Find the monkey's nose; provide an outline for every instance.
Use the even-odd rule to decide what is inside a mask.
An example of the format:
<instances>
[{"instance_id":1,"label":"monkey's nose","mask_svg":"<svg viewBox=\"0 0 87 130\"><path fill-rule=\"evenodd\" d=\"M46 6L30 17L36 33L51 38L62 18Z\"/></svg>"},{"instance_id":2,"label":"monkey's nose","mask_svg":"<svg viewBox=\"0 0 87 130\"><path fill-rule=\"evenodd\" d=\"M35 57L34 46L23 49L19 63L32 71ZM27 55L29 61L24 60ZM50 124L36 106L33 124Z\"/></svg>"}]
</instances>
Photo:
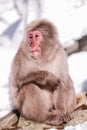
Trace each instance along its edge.
<instances>
[{"instance_id":1,"label":"monkey's nose","mask_svg":"<svg viewBox=\"0 0 87 130\"><path fill-rule=\"evenodd\" d=\"M33 48L35 48L35 44L32 43L31 46Z\"/></svg>"},{"instance_id":2,"label":"monkey's nose","mask_svg":"<svg viewBox=\"0 0 87 130\"><path fill-rule=\"evenodd\" d=\"M30 46L32 51L35 51L36 50L36 46L33 42Z\"/></svg>"}]
</instances>

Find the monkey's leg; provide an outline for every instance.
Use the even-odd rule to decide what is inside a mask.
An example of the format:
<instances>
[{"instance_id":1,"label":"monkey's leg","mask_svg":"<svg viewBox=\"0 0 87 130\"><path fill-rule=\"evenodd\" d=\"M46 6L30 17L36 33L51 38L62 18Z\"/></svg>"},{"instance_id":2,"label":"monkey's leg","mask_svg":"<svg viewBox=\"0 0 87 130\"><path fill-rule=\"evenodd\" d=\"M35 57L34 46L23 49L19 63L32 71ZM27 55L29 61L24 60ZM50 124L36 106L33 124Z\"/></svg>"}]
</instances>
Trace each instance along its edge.
<instances>
[{"instance_id":1,"label":"monkey's leg","mask_svg":"<svg viewBox=\"0 0 87 130\"><path fill-rule=\"evenodd\" d=\"M65 88L60 86L56 87L58 88L53 92L52 98L54 107L54 109L51 109L50 114L50 116L48 118L48 122L46 123L49 123L53 125L58 125L64 123L68 123L66 122L70 121L71 117L70 113L67 111L67 93Z\"/></svg>"},{"instance_id":2,"label":"monkey's leg","mask_svg":"<svg viewBox=\"0 0 87 130\"><path fill-rule=\"evenodd\" d=\"M57 110L54 110L50 111L50 109L51 109L53 105L52 98L52 93L51 93L48 91L40 89L39 87L33 84L30 84L25 86L20 90L18 97L18 105L17 105L19 110L22 115L28 119L34 120L36 121L45 123L53 125L58 125L64 122L66 122L65 119L66 119L66 115L64 115L63 111L62 113L60 109L59 112L57 108Z\"/></svg>"},{"instance_id":3,"label":"monkey's leg","mask_svg":"<svg viewBox=\"0 0 87 130\"><path fill-rule=\"evenodd\" d=\"M47 117L49 109L52 107L52 103L50 95L50 92L49 91L47 92L44 91L37 86L33 84L28 84L30 85L27 85L22 88L21 89L18 96L18 108L21 114L28 119L34 120L40 122L44 122L44 121Z\"/></svg>"},{"instance_id":4,"label":"monkey's leg","mask_svg":"<svg viewBox=\"0 0 87 130\"><path fill-rule=\"evenodd\" d=\"M75 92L72 81L69 76L68 79L68 84L66 89L67 93L67 108L69 113L73 112L76 107L76 96Z\"/></svg>"},{"instance_id":5,"label":"monkey's leg","mask_svg":"<svg viewBox=\"0 0 87 130\"><path fill-rule=\"evenodd\" d=\"M66 99L62 99L61 101L61 95L59 100L57 96L59 95L54 95L53 99L57 102L52 101L54 102L53 103L54 107L50 109L50 113L46 121L44 122L51 125L60 125L60 124L69 122L71 120L71 116L70 113L67 112L67 105L66 105L64 100Z\"/></svg>"}]
</instances>

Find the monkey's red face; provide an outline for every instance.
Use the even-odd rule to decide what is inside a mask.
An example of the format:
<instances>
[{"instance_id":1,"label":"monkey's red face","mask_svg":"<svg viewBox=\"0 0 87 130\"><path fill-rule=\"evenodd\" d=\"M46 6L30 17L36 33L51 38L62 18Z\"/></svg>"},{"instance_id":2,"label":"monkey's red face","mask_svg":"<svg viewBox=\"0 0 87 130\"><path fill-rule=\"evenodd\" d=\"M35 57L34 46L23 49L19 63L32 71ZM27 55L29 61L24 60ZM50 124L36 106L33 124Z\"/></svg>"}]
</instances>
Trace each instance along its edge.
<instances>
[{"instance_id":1,"label":"monkey's red face","mask_svg":"<svg viewBox=\"0 0 87 130\"><path fill-rule=\"evenodd\" d=\"M28 33L28 41L30 45L30 49L31 53L35 56L39 55L41 51L40 44L43 39L42 33L39 31L31 31L29 32Z\"/></svg>"}]
</instances>

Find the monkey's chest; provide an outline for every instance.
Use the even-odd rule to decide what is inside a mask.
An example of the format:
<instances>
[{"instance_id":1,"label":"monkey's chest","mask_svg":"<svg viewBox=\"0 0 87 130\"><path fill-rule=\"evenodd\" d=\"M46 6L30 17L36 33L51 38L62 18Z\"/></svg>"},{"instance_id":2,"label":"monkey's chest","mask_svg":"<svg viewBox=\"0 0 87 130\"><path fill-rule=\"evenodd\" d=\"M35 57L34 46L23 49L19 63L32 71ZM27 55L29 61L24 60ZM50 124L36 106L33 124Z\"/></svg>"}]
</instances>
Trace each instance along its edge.
<instances>
[{"instance_id":1,"label":"monkey's chest","mask_svg":"<svg viewBox=\"0 0 87 130\"><path fill-rule=\"evenodd\" d=\"M54 62L52 63L47 64L43 64L37 67L39 68L37 69L49 72L57 76L59 75L58 65Z\"/></svg>"}]
</instances>

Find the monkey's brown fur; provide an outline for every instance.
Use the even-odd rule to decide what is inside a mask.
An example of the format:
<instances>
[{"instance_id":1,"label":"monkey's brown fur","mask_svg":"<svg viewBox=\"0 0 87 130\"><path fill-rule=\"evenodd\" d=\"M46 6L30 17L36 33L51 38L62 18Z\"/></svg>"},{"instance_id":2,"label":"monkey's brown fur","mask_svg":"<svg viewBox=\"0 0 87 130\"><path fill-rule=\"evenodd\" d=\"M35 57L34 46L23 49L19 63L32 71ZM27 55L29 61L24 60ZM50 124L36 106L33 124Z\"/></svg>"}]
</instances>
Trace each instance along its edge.
<instances>
[{"instance_id":1,"label":"monkey's brown fur","mask_svg":"<svg viewBox=\"0 0 87 130\"><path fill-rule=\"evenodd\" d=\"M10 78L10 84L11 96L14 103L16 107L23 116L28 119L34 120L40 122L47 123L53 125L58 125L64 122L68 122L70 119L70 113L74 110L76 102L74 89L73 84L68 73L67 57L65 52L63 48L59 42L57 38L57 32L54 25L48 21L46 20L38 20L31 23L27 26L24 38L21 44L17 53L14 58L11 71ZM37 30L41 32L43 36L43 39L40 44L41 52L39 55L34 57L30 51L30 47L27 39L28 35L28 32L33 31L34 31Z\"/></svg>"}]
</instances>

